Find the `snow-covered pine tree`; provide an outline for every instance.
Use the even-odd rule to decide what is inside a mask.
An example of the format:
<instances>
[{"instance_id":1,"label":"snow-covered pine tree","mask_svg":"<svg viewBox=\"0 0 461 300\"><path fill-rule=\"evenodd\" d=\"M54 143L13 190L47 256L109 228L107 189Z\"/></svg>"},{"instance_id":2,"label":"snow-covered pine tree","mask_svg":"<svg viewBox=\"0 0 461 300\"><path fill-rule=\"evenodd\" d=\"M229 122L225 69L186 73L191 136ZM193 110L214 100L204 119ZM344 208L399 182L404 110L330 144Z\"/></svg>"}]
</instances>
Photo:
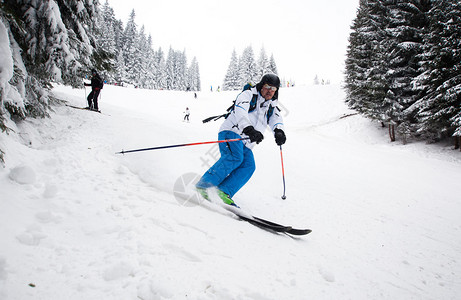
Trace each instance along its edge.
<instances>
[{"instance_id":1,"label":"snow-covered pine tree","mask_svg":"<svg viewBox=\"0 0 461 300\"><path fill-rule=\"evenodd\" d=\"M186 91L188 86L187 79L187 60L186 51L185 49L181 52L177 51L177 61L175 73L176 73L176 90Z\"/></svg>"},{"instance_id":2,"label":"snow-covered pine tree","mask_svg":"<svg viewBox=\"0 0 461 300\"><path fill-rule=\"evenodd\" d=\"M16 107L20 105L21 109L24 109L21 97L16 87L9 82L13 77L14 71L14 67L13 52L11 48L11 44L9 36L9 28L8 23L4 24L6 18L2 10L0 10L0 134L8 130L5 120L5 113L4 108L6 103L12 102L11 94L17 95L20 103L16 103ZM0 162L4 162L3 156L4 152L0 148Z\"/></svg>"},{"instance_id":3,"label":"snow-covered pine tree","mask_svg":"<svg viewBox=\"0 0 461 300\"><path fill-rule=\"evenodd\" d=\"M192 64L194 72L192 73L194 77L193 85L196 92L197 91L201 91L201 85L200 68L198 62L198 61L195 56L192 63Z\"/></svg>"},{"instance_id":4,"label":"snow-covered pine tree","mask_svg":"<svg viewBox=\"0 0 461 300\"><path fill-rule=\"evenodd\" d=\"M127 82L125 68L125 61L123 55L122 47L123 43L123 31L124 33L123 22L120 20L115 20L115 18L113 22L114 38L115 49L114 58L115 62L114 69L109 72L103 72L106 78L110 82L114 81L117 84L123 84L123 82ZM106 25L109 26L111 25Z\"/></svg>"},{"instance_id":5,"label":"snow-covered pine tree","mask_svg":"<svg viewBox=\"0 0 461 300\"><path fill-rule=\"evenodd\" d=\"M425 88L426 94L414 105L417 112L417 118L420 123L418 133L430 141L436 141L451 136L461 136L461 46L461 3L457 1L433 1L431 10L427 13L430 22L429 31L425 38L425 52L421 59L421 63L425 72L418 79L417 83Z\"/></svg>"},{"instance_id":6,"label":"snow-covered pine tree","mask_svg":"<svg viewBox=\"0 0 461 300\"><path fill-rule=\"evenodd\" d=\"M91 66L102 63L101 58L106 57L103 50L98 47L96 41L97 28L96 24L100 20L98 6L100 2L91 0L79 1L75 0L59 1L52 0L46 1L23 0L19 2L15 0L2 0L1 19L8 33L10 47L14 65L14 72L8 84L9 94L14 96L4 97L2 111L5 106L9 113L23 118L27 116L46 116L47 109L50 99L47 91L50 83L54 81L75 86L81 85L81 76Z\"/></svg>"},{"instance_id":7,"label":"snow-covered pine tree","mask_svg":"<svg viewBox=\"0 0 461 300\"><path fill-rule=\"evenodd\" d=\"M115 64L115 68L114 79L116 83L116 84L123 85L123 84L128 82L128 80L126 76L125 67L125 61L123 55L123 51L120 49L116 58Z\"/></svg>"},{"instance_id":8,"label":"snow-covered pine tree","mask_svg":"<svg viewBox=\"0 0 461 300\"><path fill-rule=\"evenodd\" d=\"M166 62L165 71L165 75L166 89L171 90L181 90L186 91L189 85L187 75L188 71L187 64L187 59L185 51L175 51L170 47ZM194 75L198 75L198 64L197 62L195 68L197 70ZM195 80L195 81L199 81L199 78Z\"/></svg>"},{"instance_id":9,"label":"snow-covered pine tree","mask_svg":"<svg viewBox=\"0 0 461 300\"><path fill-rule=\"evenodd\" d=\"M278 70L273 54L271 54L271 56L269 60L269 64L268 67L267 72L270 73L278 75Z\"/></svg>"},{"instance_id":10,"label":"snow-covered pine tree","mask_svg":"<svg viewBox=\"0 0 461 300\"><path fill-rule=\"evenodd\" d=\"M273 54L268 60L264 47L262 47L258 60L256 63L251 45L245 49L239 59L234 48L228 68L223 83L223 90L240 90L243 86L249 82L257 83L263 75L269 73L278 74L277 68Z\"/></svg>"},{"instance_id":11,"label":"snow-covered pine tree","mask_svg":"<svg viewBox=\"0 0 461 300\"><path fill-rule=\"evenodd\" d=\"M136 58L137 67L136 72L137 73L136 86L146 89L149 85L149 68L148 70L149 62L149 51L150 49L147 38L145 34L145 29L144 24L140 30L138 36L137 53L139 53Z\"/></svg>"},{"instance_id":12,"label":"snow-covered pine tree","mask_svg":"<svg viewBox=\"0 0 461 300\"><path fill-rule=\"evenodd\" d=\"M191 91L199 91L201 90L201 86L199 68L198 62L196 58L197 57L194 57L188 69L188 81L187 79L188 86Z\"/></svg>"},{"instance_id":13,"label":"snow-covered pine tree","mask_svg":"<svg viewBox=\"0 0 461 300\"><path fill-rule=\"evenodd\" d=\"M384 122L397 125L397 132L404 136L410 135L415 125L414 111L410 108L417 100L421 91L414 86L413 81L421 74L418 57L423 52L423 39L428 25L426 13L429 9L429 1L425 0L399 0L395 1L384 1L385 23L385 30L386 36L383 42L384 52L384 58L382 61L386 70L385 79L388 90L380 108Z\"/></svg>"},{"instance_id":14,"label":"snow-covered pine tree","mask_svg":"<svg viewBox=\"0 0 461 300\"><path fill-rule=\"evenodd\" d=\"M371 118L398 125L397 131L404 136L422 137L432 142L452 135L461 136L461 75L459 71L461 62L461 10L459 1L399 0L394 1L362 0L352 28L346 62L346 80L347 102L350 107Z\"/></svg>"},{"instance_id":15,"label":"snow-covered pine tree","mask_svg":"<svg viewBox=\"0 0 461 300\"><path fill-rule=\"evenodd\" d=\"M155 63L155 51L153 50L152 43L152 37L149 33L149 35L147 39L147 48L145 49L145 53L146 57L144 69L146 70L146 88L150 89L154 89L155 87L155 75L157 71L157 67Z\"/></svg>"},{"instance_id":16,"label":"snow-covered pine tree","mask_svg":"<svg viewBox=\"0 0 461 300\"><path fill-rule=\"evenodd\" d=\"M98 38L98 41L101 47L105 49L106 51L115 55L116 51L116 41L115 36L116 26L116 22L115 14L113 8L109 6L108 0L106 0L102 8L102 24L100 25L101 29L102 27L101 34Z\"/></svg>"},{"instance_id":17,"label":"snow-covered pine tree","mask_svg":"<svg viewBox=\"0 0 461 300\"><path fill-rule=\"evenodd\" d=\"M243 87L246 83L251 82L257 82L260 78L257 73L256 63L253 50L251 46L249 46L244 49L242 54L239 60L239 78L240 86Z\"/></svg>"},{"instance_id":18,"label":"snow-covered pine tree","mask_svg":"<svg viewBox=\"0 0 461 300\"><path fill-rule=\"evenodd\" d=\"M166 61L165 74L166 84L165 88L168 90L174 90L176 87L176 72L175 74L176 67L175 67L177 59L176 57L176 53L170 45Z\"/></svg>"},{"instance_id":19,"label":"snow-covered pine tree","mask_svg":"<svg viewBox=\"0 0 461 300\"><path fill-rule=\"evenodd\" d=\"M166 68L166 62L164 57L164 53L161 47L159 47L159 48L154 54L154 64L156 69L154 75L155 85L154 89L161 89L159 90L167 89Z\"/></svg>"},{"instance_id":20,"label":"snow-covered pine tree","mask_svg":"<svg viewBox=\"0 0 461 300\"><path fill-rule=\"evenodd\" d=\"M257 68L256 72L256 76L260 78L265 74L270 73L269 66L269 60L267 56L265 51L264 46L263 46L260 51L260 53L257 62L256 68Z\"/></svg>"},{"instance_id":21,"label":"snow-covered pine tree","mask_svg":"<svg viewBox=\"0 0 461 300\"><path fill-rule=\"evenodd\" d=\"M349 42L345 64L346 66L345 74L346 102L349 107L370 118L376 120L383 121L382 114L380 108L388 90L388 86L385 80L385 76L388 69L385 65L387 63L384 59L385 52L383 45L385 38L385 10L380 0L360 0L358 11L351 27L352 31L349 37Z\"/></svg>"},{"instance_id":22,"label":"snow-covered pine tree","mask_svg":"<svg viewBox=\"0 0 461 300\"><path fill-rule=\"evenodd\" d=\"M124 61L125 67L126 79L129 84L138 85L138 75L141 67L140 60L141 53L139 47L139 34L137 30L137 25L135 21L136 14L133 8L123 34L122 41L122 50Z\"/></svg>"},{"instance_id":23,"label":"snow-covered pine tree","mask_svg":"<svg viewBox=\"0 0 461 300\"><path fill-rule=\"evenodd\" d=\"M230 62L224 79L223 86L223 91L225 91L238 90L242 88L240 84L240 79L239 66L237 54L235 48L232 53Z\"/></svg>"},{"instance_id":24,"label":"snow-covered pine tree","mask_svg":"<svg viewBox=\"0 0 461 300\"><path fill-rule=\"evenodd\" d=\"M102 8L102 19L99 27L100 29L100 33L97 37L97 41L100 48L104 50L108 55L107 59L104 60L100 73L103 78L109 82L113 82L115 78L114 73L117 63L117 56L118 52L116 46L116 31L118 30L117 21L115 17L114 10L109 5L107 0L106 1Z\"/></svg>"},{"instance_id":25,"label":"snow-covered pine tree","mask_svg":"<svg viewBox=\"0 0 461 300\"><path fill-rule=\"evenodd\" d=\"M187 57L184 49L182 53L171 48L165 61L164 53L160 47L158 51L152 50L152 39L150 35L146 38L145 28L143 25L138 32L135 20L136 13L133 9L127 23L124 29L121 21L113 20L115 50L116 54L115 59L115 71L113 77L117 83L128 83L143 88L149 88L175 90L185 90L190 85L187 64ZM194 84L200 81L198 70L198 63L196 62L194 73L198 78L194 79ZM108 13L108 19L112 19L111 9L105 8Z\"/></svg>"}]
</instances>

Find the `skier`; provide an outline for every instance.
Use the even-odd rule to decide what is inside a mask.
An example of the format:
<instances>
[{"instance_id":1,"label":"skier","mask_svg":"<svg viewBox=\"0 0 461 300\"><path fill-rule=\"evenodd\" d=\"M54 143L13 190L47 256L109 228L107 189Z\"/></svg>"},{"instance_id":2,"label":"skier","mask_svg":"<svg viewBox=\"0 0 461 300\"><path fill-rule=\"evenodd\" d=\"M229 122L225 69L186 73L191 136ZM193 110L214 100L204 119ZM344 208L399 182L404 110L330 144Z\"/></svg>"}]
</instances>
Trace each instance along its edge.
<instances>
[{"instance_id":1,"label":"skier","mask_svg":"<svg viewBox=\"0 0 461 300\"><path fill-rule=\"evenodd\" d=\"M91 70L92 75L91 79L91 83L84 83L85 86L90 86L92 87L92 91L90 93L87 98L88 104L88 109L92 110L99 111L98 106L98 97L103 86L103 81L95 69Z\"/></svg>"},{"instance_id":2,"label":"skier","mask_svg":"<svg viewBox=\"0 0 461 300\"><path fill-rule=\"evenodd\" d=\"M205 199L209 200L209 194L210 188L214 187L221 200L228 205L237 206L232 198L248 181L251 177L255 169L255 163L252 148L263 140L263 133L268 125L274 134L276 144L281 145L285 143L286 139L282 117L279 113L277 106L278 98L278 90L280 86L280 81L279 77L273 74L265 74L255 87L241 92L237 97L233 110L224 121L220 128L218 136L219 140L245 138L249 139L234 142L220 143L219 147L221 155L220 159L207 171L203 175L196 185L196 189ZM254 98L257 102L251 105Z\"/></svg>"},{"instance_id":3,"label":"skier","mask_svg":"<svg viewBox=\"0 0 461 300\"><path fill-rule=\"evenodd\" d=\"M188 107L186 107L185 114L183 121L186 121L186 118L188 123L189 121L190 111Z\"/></svg>"}]
</instances>

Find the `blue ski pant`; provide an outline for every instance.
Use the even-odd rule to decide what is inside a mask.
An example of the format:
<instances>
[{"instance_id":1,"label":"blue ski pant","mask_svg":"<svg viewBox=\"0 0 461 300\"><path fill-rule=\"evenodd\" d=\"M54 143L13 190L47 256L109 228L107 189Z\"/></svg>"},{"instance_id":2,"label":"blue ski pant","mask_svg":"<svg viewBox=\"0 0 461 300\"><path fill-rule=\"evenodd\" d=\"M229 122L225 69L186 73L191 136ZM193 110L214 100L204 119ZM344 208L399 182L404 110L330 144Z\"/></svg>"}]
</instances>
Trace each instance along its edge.
<instances>
[{"instance_id":1,"label":"blue ski pant","mask_svg":"<svg viewBox=\"0 0 461 300\"><path fill-rule=\"evenodd\" d=\"M227 194L232 198L248 181L251 177L255 170L255 163L252 150L245 146L242 141L219 143L219 148L221 155L220 159L207 171L205 173L196 185L198 187L203 188L216 187ZM241 138L241 136L231 131L221 131L218 136L219 140L234 139Z\"/></svg>"}]
</instances>

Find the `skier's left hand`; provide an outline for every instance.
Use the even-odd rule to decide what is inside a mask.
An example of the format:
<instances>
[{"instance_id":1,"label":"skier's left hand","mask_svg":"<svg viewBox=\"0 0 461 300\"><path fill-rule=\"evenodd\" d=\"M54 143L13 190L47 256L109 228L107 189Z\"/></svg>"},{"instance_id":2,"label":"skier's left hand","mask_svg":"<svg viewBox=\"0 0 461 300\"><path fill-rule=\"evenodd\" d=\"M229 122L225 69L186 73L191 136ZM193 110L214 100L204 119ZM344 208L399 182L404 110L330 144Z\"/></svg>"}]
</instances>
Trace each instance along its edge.
<instances>
[{"instance_id":1,"label":"skier's left hand","mask_svg":"<svg viewBox=\"0 0 461 300\"><path fill-rule=\"evenodd\" d=\"M274 134L275 140L277 145L281 146L282 145L286 142L286 137L284 131L280 129L276 129L274 130Z\"/></svg>"}]
</instances>

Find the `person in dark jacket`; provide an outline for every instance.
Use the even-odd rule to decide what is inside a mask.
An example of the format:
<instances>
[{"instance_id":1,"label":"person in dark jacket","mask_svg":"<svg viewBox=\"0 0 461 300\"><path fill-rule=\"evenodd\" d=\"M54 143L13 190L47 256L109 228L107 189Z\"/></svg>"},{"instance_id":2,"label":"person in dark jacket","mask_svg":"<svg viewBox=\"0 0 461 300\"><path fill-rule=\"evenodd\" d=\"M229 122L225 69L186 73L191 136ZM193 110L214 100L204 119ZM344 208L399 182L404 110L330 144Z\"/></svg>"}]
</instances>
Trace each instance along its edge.
<instances>
[{"instance_id":1,"label":"person in dark jacket","mask_svg":"<svg viewBox=\"0 0 461 300\"><path fill-rule=\"evenodd\" d=\"M103 81L95 69L92 69L91 72L92 72L91 83L84 83L85 86L90 86L92 87L92 91L90 93L87 98L88 104L88 109L99 111L98 104L98 97L100 93L100 91L103 85Z\"/></svg>"}]
</instances>

